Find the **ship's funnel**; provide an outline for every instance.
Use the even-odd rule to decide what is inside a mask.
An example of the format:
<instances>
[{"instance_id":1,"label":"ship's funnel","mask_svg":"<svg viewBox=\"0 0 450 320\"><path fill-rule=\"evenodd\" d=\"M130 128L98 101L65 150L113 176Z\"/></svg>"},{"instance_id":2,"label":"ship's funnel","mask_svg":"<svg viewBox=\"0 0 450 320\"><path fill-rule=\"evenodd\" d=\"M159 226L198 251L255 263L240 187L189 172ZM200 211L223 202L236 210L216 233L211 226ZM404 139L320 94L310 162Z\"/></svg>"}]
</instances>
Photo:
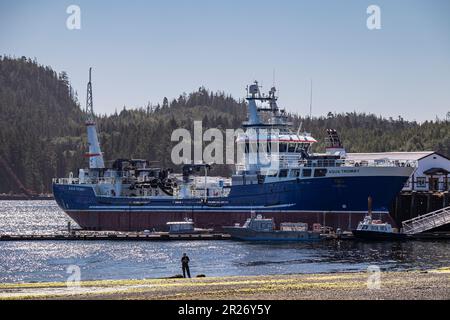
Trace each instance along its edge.
<instances>
[{"instance_id":1,"label":"ship's funnel","mask_svg":"<svg viewBox=\"0 0 450 320\"><path fill-rule=\"evenodd\" d=\"M89 158L89 169L100 169L105 168L104 163L103 155L101 151L97 133L94 113L93 108L92 81L91 83L91 67L89 70L89 81L87 87L87 94L86 113L87 117L86 122L89 151L89 153L85 155Z\"/></svg>"},{"instance_id":2,"label":"ship's funnel","mask_svg":"<svg viewBox=\"0 0 450 320\"><path fill-rule=\"evenodd\" d=\"M249 104L248 107L248 124L251 125L255 125L260 124L260 119L258 113L258 108L256 104L256 100L260 97L260 93L258 83L256 80L255 83L249 86L248 91L248 95L247 99Z\"/></svg>"}]
</instances>

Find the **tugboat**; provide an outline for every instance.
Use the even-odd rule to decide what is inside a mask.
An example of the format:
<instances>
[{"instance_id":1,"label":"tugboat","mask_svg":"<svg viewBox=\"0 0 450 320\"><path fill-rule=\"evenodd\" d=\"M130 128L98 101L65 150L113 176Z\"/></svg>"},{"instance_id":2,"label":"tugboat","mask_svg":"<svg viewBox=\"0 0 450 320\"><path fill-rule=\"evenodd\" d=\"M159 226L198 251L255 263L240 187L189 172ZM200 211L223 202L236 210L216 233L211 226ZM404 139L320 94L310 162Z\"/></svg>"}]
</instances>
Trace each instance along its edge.
<instances>
[{"instance_id":1,"label":"tugboat","mask_svg":"<svg viewBox=\"0 0 450 320\"><path fill-rule=\"evenodd\" d=\"M275 225L273 219L265 218L261 215L256 215L256 218L253 213L251 218L247 219L243 226L237 225L233 226L223 227L224 231L230 234L231 237L235 239L247 241L316 241L321 239L320 233L308 231L308 224L304 223L280 223L280 230L275 230Z\"/></svg>"},{"instance_id":2,"label":"tugboat","mask_svg":"<svg viewBox=\"0 0 450 320\"><path fill-rule=\"evenodd\" d=\"M368 215L358 225L356 230L352 230L353 235L358 239L371 240L406 240L406 234L393 231L392 225L388 223L384 223L380 220L374 220L372 217L372 211L371 209L372 199L370 196L368 199L369 206Z\"/></svg>"}]
</instances>

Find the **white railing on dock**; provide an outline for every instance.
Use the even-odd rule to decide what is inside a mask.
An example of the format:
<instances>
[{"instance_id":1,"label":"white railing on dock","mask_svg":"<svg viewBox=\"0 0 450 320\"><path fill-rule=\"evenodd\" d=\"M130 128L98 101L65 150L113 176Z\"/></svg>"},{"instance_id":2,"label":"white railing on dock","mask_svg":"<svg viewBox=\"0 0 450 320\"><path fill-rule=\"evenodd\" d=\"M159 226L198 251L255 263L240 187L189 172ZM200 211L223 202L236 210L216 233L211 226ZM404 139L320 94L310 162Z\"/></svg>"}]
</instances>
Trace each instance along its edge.
<instances>
[{"instance_id":1,"label":"white railing on dock","mask_svg":"<svg viewBox=\"0 0 450 320\"><path fill-rule=\"evenodd\" d=\"M403 232L407 234L415 234L430 230L444 225L450 223L450 205L449 207L443 208L415 218L402 222Z\"/></svg>"}]
</instances>

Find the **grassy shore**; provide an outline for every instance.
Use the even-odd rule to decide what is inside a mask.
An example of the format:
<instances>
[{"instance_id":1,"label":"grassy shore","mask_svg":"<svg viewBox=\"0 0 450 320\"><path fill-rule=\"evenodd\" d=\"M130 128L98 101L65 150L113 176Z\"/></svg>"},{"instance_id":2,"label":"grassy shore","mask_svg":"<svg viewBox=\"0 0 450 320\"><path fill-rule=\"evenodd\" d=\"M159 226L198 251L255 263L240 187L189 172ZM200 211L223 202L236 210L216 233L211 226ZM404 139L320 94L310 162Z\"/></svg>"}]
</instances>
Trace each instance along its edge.
<instances>
[{"instance_id":1,"label":"grassy shore","mask_svg":"<svg viewBox=\"0 0 450 320\"><path fill-rule=\"evenodd\" d=\"M385 272L381 273L381 287L377 289L367 289L368 273L363 272L351 273L284 275L203 278L187 279L166 279L120 280L83 281L80 287L69 287L63 282L11 284L0 284L0 299L160 299L269 299L420 299L450 299L450 268L425 271Z\"/></svg>"}]
</instances>

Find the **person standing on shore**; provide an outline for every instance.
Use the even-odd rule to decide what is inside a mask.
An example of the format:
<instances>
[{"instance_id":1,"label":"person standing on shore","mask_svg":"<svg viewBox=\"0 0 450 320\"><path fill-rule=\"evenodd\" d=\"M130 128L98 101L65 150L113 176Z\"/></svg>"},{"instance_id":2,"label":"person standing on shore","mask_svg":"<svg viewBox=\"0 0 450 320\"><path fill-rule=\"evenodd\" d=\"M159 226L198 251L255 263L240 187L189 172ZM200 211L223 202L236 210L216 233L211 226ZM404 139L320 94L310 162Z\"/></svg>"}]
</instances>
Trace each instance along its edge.
<instances>
[{"instance_id":1,"label":"person standing on shore","mask_svg":"<svg viewBox=\"0 0 450 320\"><path fill-rule=\"evenodd\" d=\"M186 278L186 273L189 278L191 278L189 267L189 262L190 260L186 253L183 253L183 255L181 259L183 275L184 278Z\"/></svg>"}]
</instances>

